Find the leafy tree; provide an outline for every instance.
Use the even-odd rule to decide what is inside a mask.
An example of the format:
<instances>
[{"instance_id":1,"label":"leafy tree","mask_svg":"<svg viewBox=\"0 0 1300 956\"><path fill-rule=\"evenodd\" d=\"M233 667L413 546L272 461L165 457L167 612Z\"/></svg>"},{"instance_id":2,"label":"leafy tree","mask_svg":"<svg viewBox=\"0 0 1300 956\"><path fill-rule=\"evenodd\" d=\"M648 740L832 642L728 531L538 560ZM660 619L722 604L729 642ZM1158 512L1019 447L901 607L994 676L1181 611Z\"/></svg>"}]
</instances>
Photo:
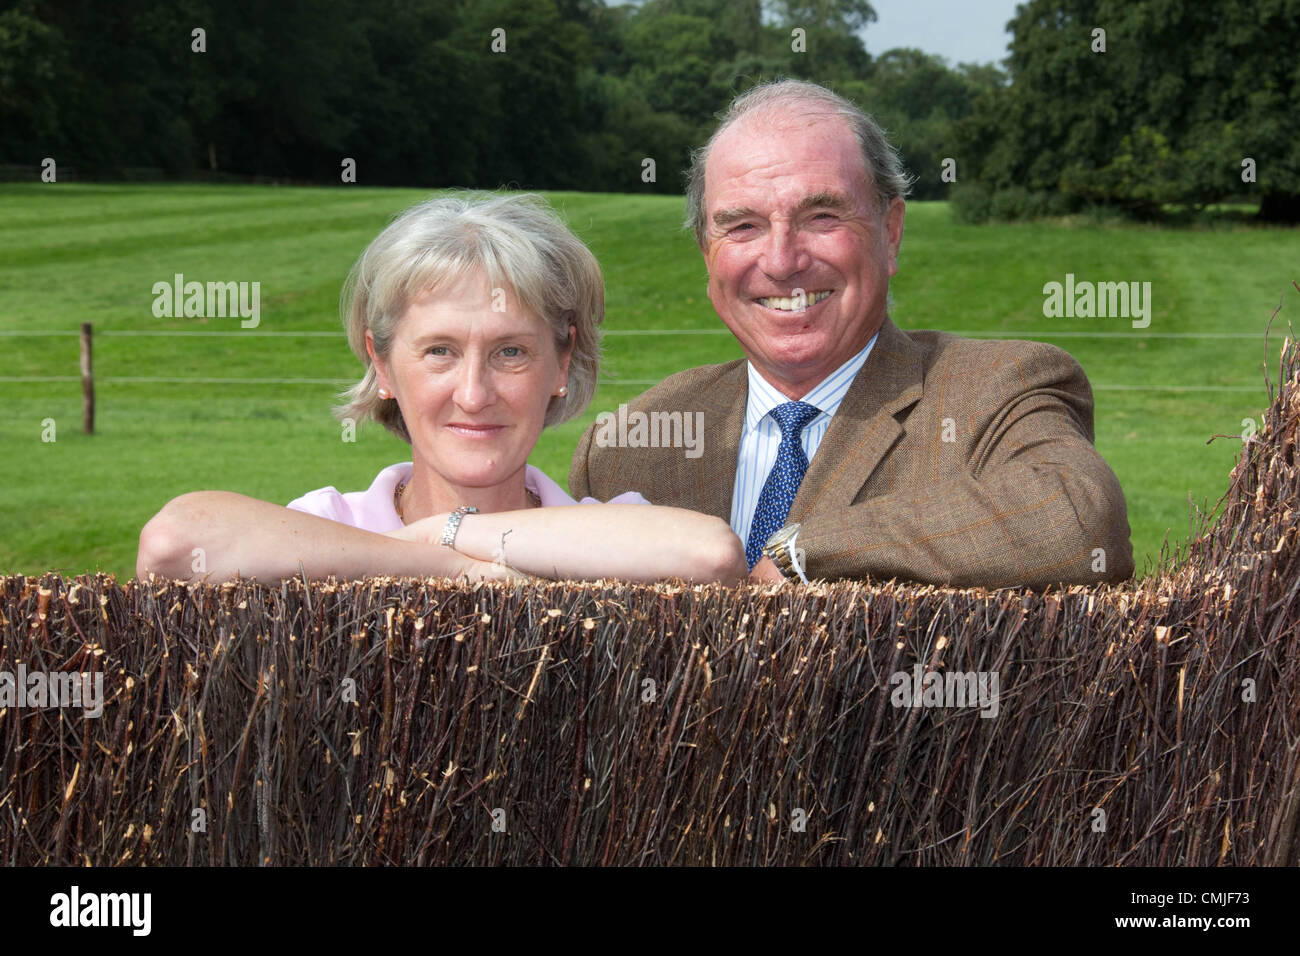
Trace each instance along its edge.
<instances>
[{"instance_id":1,"label":"leafy tree","mask_svg":"<svg viewBox=\"0 0 1300 956\"><path fill-rule=\"evenodd\" d=\"M479 109L467 109L465 104L475 104L483 86L489 82L482 50L466 49L451 36L459 21L441 0L377 0L367 7L368 16L356 29L356 40L361 46L348 109L354 125L345 140L345 154L356 159L362 181L413 185L468 184L478 183L479 151L491 148L486 119Z\"/></svg>"},{"instance_id":2,"label":"leafy tree","mask_svg":"<svg viewBox=\"0 0 1300 956\"><path fill-rule=\"evenodd\" d=\"M582 169L575 165L573 143L579 138L581 113L578 80L579 70L589 57L587 36L580 24L562 19L553 0L489 0L463 4L453 43L475 55L481 80L476 91L443 115L446 122L467 124L476 133L480 144L476 169L477 180L495 185L506 184L528 188L575 188L583 185ZM491 52L494 30L504 30L505 51Z\"/></svg>"},{"instance_id":3,"label":"leafy tree","mask_svg":"<svg viewBox=\"0 0 1300 956\"><path fill-rule=\"evenodd\" d=\"M766 0L765 6L768 13L782 25L813 27L839 34L855 34L877 20L877 13L867 0Z\"/></svg>"},{"instance_id":4,"label":"leafy tree","mask_svg":"<svg viewBox=\"0 0 1300 956\"><path fill-rule=\"evenodd\" d=\"M715 63L720 59L729 59L733 50L715 36L709 21L701 17L670 13L656 16L640 15L630 23L625 36L625 47L634 65L628 74L630 82L642 92L645 100L655 112L676 113L692 124L706 123L717 108L718 101L727 95L725 89L715 89L712 80Z\"/></svg>"},{"instance_id":5,"label":"leafy tree","mask_svg":"<svg viewBox=\"0 0 1300 956\"><path fill-rule=\"evenodd\" d=\"M32 157L58 128L55 87L58 76L66 70L66 38L56 26L42 22L36 15L34 0L26 0L0 12L0 126L16 147Z\"/></svg>"},{"instance_id":6,"label":"leafy tree","mask_svg":"<svg viewBox=\"0 0 1300 956\"><path fill-rule=\"evenodd\" d=\"M951 69L943 58L914 49L894 49L884 53L874 61L868 79L840 85L839 91L853 100L879 122L901 154L905 165L915 179L911 197L922 200L947 198L948 184L941 177L944 159L955 158L950 132L954 122L971 115L975 99L988 90L1000 88L1002 75L995 67Z\"/></svg>"},{"instance_id":7,"label":"leafy tree","mask_svg":"<svg viewBox=\"0 0 1300 956\"><path fill-rule=\"evenodd\" d=\"M1175 0L1033 0L1020 6L1011 24L1010 87L985 91L973 114L954 129L959 151L983 187L995 191L1017 188L1117 206L1144 215L1156 215L1168 203L1199 205L1235 197L1258 199L1262 217L1300 221L1300 140L1293 133L1293 119L1300 96L1300 73L1294 53L1294 38L1300 31L1300 0L1226 0L1212 5ZM1242 160L1254 159L1259 182L1243 182ZM1100 51L1098 30L1104 30L1105 52Z\"/></svg>"}]
</instances>

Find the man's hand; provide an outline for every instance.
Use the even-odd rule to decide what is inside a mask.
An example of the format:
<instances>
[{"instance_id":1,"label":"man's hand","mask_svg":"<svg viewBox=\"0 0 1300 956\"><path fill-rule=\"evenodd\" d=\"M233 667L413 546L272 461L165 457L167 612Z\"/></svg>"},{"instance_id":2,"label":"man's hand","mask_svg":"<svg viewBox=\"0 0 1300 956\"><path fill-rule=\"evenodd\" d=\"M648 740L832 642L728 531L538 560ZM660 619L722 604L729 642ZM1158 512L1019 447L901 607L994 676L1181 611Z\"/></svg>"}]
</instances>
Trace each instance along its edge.
<instances>
[{"instance_id":1,"label":"man's hand","mask_svg":"<svg viewBox=\"0 0 1300 956\"><path fill-rule=\"evenodd\" d=\"M787 580L776 565L767 555L763 555L750 572L748 580L752 583L772 583L785 584Z\"/></svg>"}]
</instances>

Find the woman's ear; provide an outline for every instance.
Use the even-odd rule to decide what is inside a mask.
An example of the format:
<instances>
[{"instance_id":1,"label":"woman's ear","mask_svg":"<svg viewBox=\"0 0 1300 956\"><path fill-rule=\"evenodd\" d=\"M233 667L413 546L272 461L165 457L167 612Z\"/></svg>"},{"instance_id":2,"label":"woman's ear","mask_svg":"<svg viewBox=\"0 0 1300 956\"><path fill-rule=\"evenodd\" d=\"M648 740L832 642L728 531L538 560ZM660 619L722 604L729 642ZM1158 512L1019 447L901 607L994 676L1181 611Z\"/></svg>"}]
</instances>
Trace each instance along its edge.
<instances>
[{"instance_id":1,"label":"woman's ear","mask_svg":"<svg viewBox=\"0 0 1300 956\"><path fill-rule=\"evenodd\" d=\"M570 362L576 346L576 324L569 324L568 341L566 345L559 355L559 362L562 377L567 381Z\"/></svg>"},{"instance_id":2,"label":"woman's ear","mask_svg":"<svg viewBox=\"0 0 1300 956\"><path fill-rule=\"evenodd\" d=\"M386 364L376 353L373 342L373 334L368 328L365 334L366 349L376 373L377 384L380 390L387 393L388 397L393 397L392 388L388 376Z\"/></svg>"}]
</instances>

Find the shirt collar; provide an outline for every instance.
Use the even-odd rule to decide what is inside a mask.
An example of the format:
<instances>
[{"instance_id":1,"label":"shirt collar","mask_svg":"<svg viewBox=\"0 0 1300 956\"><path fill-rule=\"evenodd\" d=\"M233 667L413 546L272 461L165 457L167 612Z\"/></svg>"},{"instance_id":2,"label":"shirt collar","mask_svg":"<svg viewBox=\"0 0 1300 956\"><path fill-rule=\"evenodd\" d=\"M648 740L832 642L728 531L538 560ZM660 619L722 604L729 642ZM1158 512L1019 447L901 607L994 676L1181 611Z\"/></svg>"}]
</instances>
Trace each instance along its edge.
<instances>
[{"instance_id":1,"label":"shirt collar","mask_svg":"<svg viewBox=\"0 0 1300 956\"><path fill-rule=\"evenodd\" d=\"M799 400L818 407L824 417L833 417L854 379L865 363L878 337L878 331L862 350L839 367ZM748 365L748 397L744 430L749 431L758 428L763 419L776 407L791 400L762 377L751 361ZM813 422L822 419L820 414Z\"/></svg>"},{"instance_id":2,"label":"shirt collar","mask_svg":"<svg viewBox=\"0 0 1300 956\"><path fill-rule=\"evenodd\" d=\"M537 496L543 506L578 504L560 485L539 469L529 463L525 465L525 488ZM395 463L381 471L370 487L369 494L386 503L393 510L393 517L397 519L396 510L393 504L397 484L410 481L413 475L413 461Z\"/></svg>"}]
</instances>

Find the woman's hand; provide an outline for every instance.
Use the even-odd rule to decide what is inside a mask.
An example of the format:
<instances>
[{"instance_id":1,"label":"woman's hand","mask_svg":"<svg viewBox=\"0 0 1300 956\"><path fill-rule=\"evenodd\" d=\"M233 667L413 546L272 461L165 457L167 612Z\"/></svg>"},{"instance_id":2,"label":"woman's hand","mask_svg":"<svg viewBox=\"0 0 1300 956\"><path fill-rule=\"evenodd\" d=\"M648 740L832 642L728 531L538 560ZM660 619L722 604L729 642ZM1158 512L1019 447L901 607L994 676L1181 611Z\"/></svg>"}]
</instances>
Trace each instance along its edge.
<instances>
[{"instance_id":1,"label":"woman's hand","mask_svg":"<svg viewBox=\"0 0 1300 956\"><path fill-rule=\"evenodd\" d=\"M504 555L500 548L494 549L492 560L480 559L454 548L446 548L441 545L441 538L451 513L439 513L413 522L382 534L396 539L426 546L438 547L463 566L463 572L475 580L539 580L533 576L509 566L504 559Z\"/></svg>"},{"instance_id":2,"label":"woman's hand","mask_svg":"<svg viewBox=\"0 0 1300 956\"><path fill-rule=\"evenodd\" d=\"M537 581L541 579L520 571L500 562L486 562L466 557L466 573L471 580L523 581Z\"/></svg>"},{"instance_id":3,"label":"woman's hand","mask_svg":"<svg viewBox=\"0 0 1300 956\"><path fill-rule=\"evenodd\" d=\"M410 542L429 545L440 545L441 537L451 513L441 513L417 520L405 525L401 528L382 533L386 536Z\"/></svg>"}]
</instances>

